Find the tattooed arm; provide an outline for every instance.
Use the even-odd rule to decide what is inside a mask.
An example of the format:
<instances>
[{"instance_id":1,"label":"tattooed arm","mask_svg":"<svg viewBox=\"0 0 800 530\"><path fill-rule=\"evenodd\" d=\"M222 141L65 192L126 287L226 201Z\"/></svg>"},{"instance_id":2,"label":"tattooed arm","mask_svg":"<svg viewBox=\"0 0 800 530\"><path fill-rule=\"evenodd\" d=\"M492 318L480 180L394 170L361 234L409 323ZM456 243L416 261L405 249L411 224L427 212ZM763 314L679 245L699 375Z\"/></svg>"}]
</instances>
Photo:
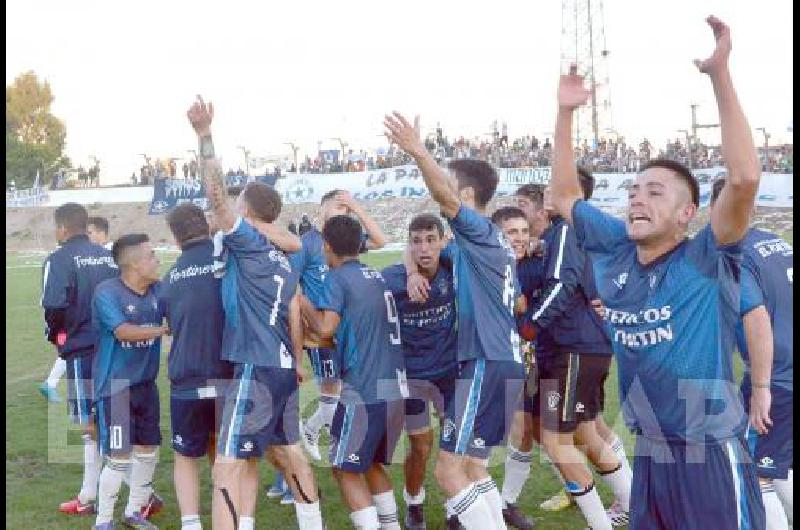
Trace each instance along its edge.
<instances>
[{"instance_id":1,"label":"tattooed arm","mask_svg":"<svg viewBox=\"0 0 800 530\"><path fill-rule=\"evenodd\" d=\"M210 101L207 105L198 94L197 100L191 107L187 113L188 118L197 135L199 144L200 162L199 168L205 187L207 196L211 203L217 227L226 232L232 229L236 221L236 213L228 200L222 170L218 161L215 156L210 127L214 113L213 105Z\"/></svg>"}]
</instances>

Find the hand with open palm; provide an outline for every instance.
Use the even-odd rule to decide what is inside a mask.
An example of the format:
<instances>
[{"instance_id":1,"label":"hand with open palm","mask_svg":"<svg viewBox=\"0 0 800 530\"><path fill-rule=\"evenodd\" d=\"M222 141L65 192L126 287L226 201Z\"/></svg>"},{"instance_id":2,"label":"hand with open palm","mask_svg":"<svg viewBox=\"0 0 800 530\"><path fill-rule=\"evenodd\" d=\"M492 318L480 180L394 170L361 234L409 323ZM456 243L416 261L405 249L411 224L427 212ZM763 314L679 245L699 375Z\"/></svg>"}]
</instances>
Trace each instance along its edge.
<instances>
[{"instance_id":1,"label":"hand with open palm","mask_svg":"<svg viewBox=\"0 0 800 530\"><path fill-rule=\"evenodd\" d=\"M709 16L706 21L712 29L716 42L716 46L714 51L710 57L704 60L695 59L694 62L700 72L710 75L714 75L723 71L727 68L729 55L732 47L729 27L715 16Z\"/></svg>"},{"instance_id":2,"label":"hand with open palm","mask_svg":"<svg viewBox=\"0 0 800 530\"><path fill-rule=\"evenodd\" d=\"M577 69L576 65L571 65L569 73L560 77L558 89L558 101L559 107L571 110L575 109L585 104L589 98L590 92L584 85L584 81L583 76L577 74Z\"/></svg>"}]
</instances>

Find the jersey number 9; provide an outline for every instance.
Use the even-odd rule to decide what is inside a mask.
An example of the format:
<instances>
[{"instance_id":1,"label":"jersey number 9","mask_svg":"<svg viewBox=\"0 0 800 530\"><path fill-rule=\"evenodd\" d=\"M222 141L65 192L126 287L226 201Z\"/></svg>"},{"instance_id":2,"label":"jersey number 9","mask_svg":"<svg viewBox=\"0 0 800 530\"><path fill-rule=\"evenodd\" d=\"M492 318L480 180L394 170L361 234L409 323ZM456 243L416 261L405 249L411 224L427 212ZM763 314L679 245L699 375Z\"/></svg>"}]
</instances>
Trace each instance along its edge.
<instances>
[{"instance_id":1,"label":"jersey number 9","mask_svg":"<svg viewBox=\"0 0 800 530\"><path fill-rule=\"evenodd\" d=\"M387 316L390 323L394 325L395 333L389 332L390 343L394 345L400 345L401 343L400 327L399 318L394 299L392 294L389 290L384 292L387 311Z\"/></svg>"}]
</instances>

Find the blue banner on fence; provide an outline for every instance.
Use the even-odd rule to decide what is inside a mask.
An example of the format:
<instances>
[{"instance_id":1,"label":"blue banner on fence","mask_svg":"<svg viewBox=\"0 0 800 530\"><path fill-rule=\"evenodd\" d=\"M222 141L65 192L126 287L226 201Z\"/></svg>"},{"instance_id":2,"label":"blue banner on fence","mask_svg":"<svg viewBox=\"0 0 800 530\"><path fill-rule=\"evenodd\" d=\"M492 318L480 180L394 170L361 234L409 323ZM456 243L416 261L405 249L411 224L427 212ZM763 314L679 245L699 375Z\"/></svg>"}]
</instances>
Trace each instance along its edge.
<instances>
[{"instance_id":1,"label":"blue banner on fence","mask_svg":"<svg viewBox=\"0 0 800 530\"><path fill-rule=\"evenodd\" d=\"M156 179L154 183L153 196L149 211L149 215L158 215L167 213L181 203L192 202L206 211L211 207L206 195L204 186L200 180L166 179ZM274 187L277 179L275 175L255 176L255 180ZM246 184L246 177L235 177L235 181L226 177L226 186L240 186Z\"/></svg>"}]
</instances>

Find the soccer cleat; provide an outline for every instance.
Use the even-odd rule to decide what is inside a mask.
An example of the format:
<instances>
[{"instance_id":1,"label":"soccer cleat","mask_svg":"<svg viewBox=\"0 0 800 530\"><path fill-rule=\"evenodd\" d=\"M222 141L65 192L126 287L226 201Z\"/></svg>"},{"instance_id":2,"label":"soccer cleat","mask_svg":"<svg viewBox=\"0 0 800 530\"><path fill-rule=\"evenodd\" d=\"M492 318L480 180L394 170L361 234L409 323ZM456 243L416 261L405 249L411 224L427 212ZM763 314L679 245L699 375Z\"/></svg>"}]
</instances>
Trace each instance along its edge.
<instances>
[{"instance_id":1,"label":"soccer cleat","mask_svg":"<svg viewBox=\"0 0 800 530\"><path fill-rule=\"evenodd\" d=\"M135 513L131 516L125 516L122 521L123 526L136 530L158 530L157 526L147 520L143 514L140 511L139 513Z\"/></svg>"},{"instance_id":2,"label":"soccer cleat","mask_svg":"<svg viewBox=\"0 0 800 530\"><path fill-rule=\"evenodd\" d=\"M282 480L276 480L272 485L267 491L266 494L268 498L276 498L283 497L285 493L289 488L285 481L281 479Z\"/></svg>"},{"instance_id":3,"label":"soccer cleat","mask_svg":"<svg viewBox=\"0 0 800 530\"><path fill-rule=\"evenodd\" d=\"M408 505L404 521L404 524L407 530L426 530L427 528L423 510L423 505L419 504L420 505Z\"/></svg>"},{"instance_id":4,"label":"soccer cleat","mask_svg":"<svg viewBox=\"0 0 800 530\"><path fill-rule=\"evenodd\" d=\"M38 385L38 390L47 401L51 403L59 403L63 401L59 394L56 388L49 385L45 382Z\"/></svg>"},{"instance_id":5,"label":"soccer cleat","mask_svg":"<svg viewBox=\"0 0 800 530\"><path fill-rule=\"evenodd\" d=\"M547 511L559 511L568 508L574 502L570 495L563 490L540 504L540 509Z\"/></svg>"},{"instance_id":6,"label":"soccer cleat","mask_svg":"<svg viewBox=\"0 0 800 530\"><path fill-rule=\"evenodd\" d=\"M77 497L69 501L59 504L59 512L72 515L91 515L95 514L95 507L94 502L89 502L85 504L81 503Z\"/></svg>"},{"instance_id":7,"label":"soccer cleat","mask_svg":"<svg viewBox=\"0 0 800 530\"><path fill-rule=\"evenodd\" d=\"M629 512L623 509L619 502L616 500L606 512L608 516L611 521L613 527L620 527L628 525L629 521Z\"/></svg>"},{"instance_id":8,"label":"soccer cleat","mask_svg":"<svg viewBox=\"0 0 800 530\"><path fill-rule=\"evenodd\" d=\"M465 530L461 524L457 516L452 516L447 519L446 524L446 530Z\"/></svg>"},{"instance_id":9,"label":"soccer cleat","mask_svg":"<svg viewBox=\"0 0 800 530\"><path fill-rule=\"evenodd\" d=\"M503 508L502 512L504 520L510 528L512 527L518 530L532 530L535 526L534 521L525 515L515 504L507 503L506 508Z\"/></svg>"},{"instance_id":10,"label":"soccer cleat","mask_svg":"<svg viewBox=\"0 0 800 530\"><path fill-rule=\"evenodd\" d=\"M95 530L114 530L116 527L113 521L109 521L109 522L93 525L92 529Z\"/></svg>"},{"instance_id":11,"label":"soccer cleat","mask_svg":"<svg viewBox=\"0 0 800 530\"><path fill-rule=\"evenodd\" d=\"M147 503L143 506L140 512L145 519L150 519L162 510L164 506L164 501L154 492L152 492L149 498Z\"/></svg>"},{"instance_id":12,"label":"soccer cleat","mask_svg":"<svg viewBox=\"0 0 800 530\"><path fill-rule=\"evenodd\" d=\"M295 503L295 501L291 489L287 487L280 501L281 506L282 505L290 505Z\"/></svg>"},{"instance_id":13,"label":"soccer cleat","mask_svg":"<svg viewBox=\"0 0 800 530\"><path fill-rule=\"evenodd\" d=\"M315 431L309 428L307 423L303 429L303 443L306 450L313 459L318 461L322 460L319 448L319 442L320 432L319 430Z\"/></svg>"}]
</instances>

